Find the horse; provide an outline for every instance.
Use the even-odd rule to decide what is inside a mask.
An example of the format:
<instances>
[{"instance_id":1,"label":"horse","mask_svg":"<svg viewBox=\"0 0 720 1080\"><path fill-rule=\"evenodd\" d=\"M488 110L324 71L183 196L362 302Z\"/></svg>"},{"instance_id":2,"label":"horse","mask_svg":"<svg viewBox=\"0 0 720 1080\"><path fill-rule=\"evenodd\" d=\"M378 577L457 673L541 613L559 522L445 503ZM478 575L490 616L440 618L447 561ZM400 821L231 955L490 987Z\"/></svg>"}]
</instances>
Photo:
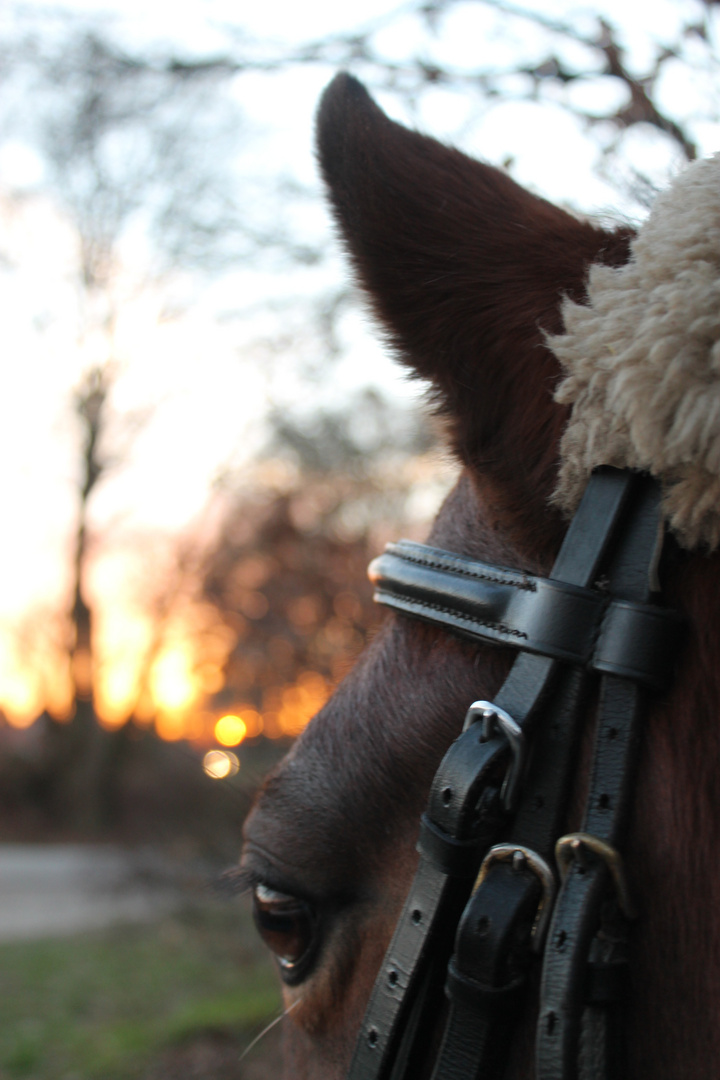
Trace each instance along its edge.
<instances>
[{"instance_id":1,"label":"horse","mask_svg":"<svg viewBox=\"0 0 720 1080\"><path fill-rule=\"evenodd\" d=\"M617 847L595 848L580 830L603 719L593 697L583 705L562 816L562 850L582 875L585 859L602 863L611 892L628 893L623 993L615 998L624 1026L624 1063L594 1073L587 1044L584 1064L535 1064L534 1041L553 1039L558 1015L534 1001L539 983L549 992L540 948L528 960L523 995L513 999L513 1028L499 1022L504 1058L487 1077L616 1076L670 1080L716 1076L720 1070L720 865L715 846L720 827L716 772L720 754L720 567L718 563L718 311L720 244L717 159L693 165L657 203L646 226L609 228L584 220L522 188L506 173L390 120L355 79L343 73L326 89L317 118L318 156L335 218L356 277L398 361L426 384L462 472L432 526L427 547L397 546L374 573L381 599L395 608L349 674L265 782L245 826L242 874L253 890L258 929L275 956L283 985L285 1078L314 1080L389 1074L355 1065L364 1038L366 1057L377 1051L378 1027L366 1027L383 979L387 996L403 982L386 957L403 912L419 923L421 912L406 901L429 843L425 807L453 795L433 778L461 741L468 708L480 700L481 743L506 741L511 729L493 705L513 671L521 629L498 641L467 633L444 577L434 582L446 601L428 601L419 619L394 577L447 573L484 577L471 567L506 568L491 586L523 593L553 586L553 566L573 556L572 515L589 487L629 475L658 509L668 538L660 558L654 542L642 577L682 619L669 639L655 687L641 691L646 704L626 796L628 808ZM396 1076L475 1077L474 1067L433 1072L448 1013L442 974L433 968L434 1004L415 1025L424 1047ZM648 591L624 606L643 623L622 648L632 651L649 624ZM608 573L597 575L595 564L576 593L608 598ZM567 936L554 915L544 951L562 951ZM527 857L511 838L507 877L527 868ZM603 513L594 510L578 544L605 528ZM559 870L550 864L551 880L536 887L555 889ZM485 915L473 923L476 937L488 929ZM705 289L698 312L687 299ZM445 952L452 951L457 911Z\"/></svg>"}]
</instances>

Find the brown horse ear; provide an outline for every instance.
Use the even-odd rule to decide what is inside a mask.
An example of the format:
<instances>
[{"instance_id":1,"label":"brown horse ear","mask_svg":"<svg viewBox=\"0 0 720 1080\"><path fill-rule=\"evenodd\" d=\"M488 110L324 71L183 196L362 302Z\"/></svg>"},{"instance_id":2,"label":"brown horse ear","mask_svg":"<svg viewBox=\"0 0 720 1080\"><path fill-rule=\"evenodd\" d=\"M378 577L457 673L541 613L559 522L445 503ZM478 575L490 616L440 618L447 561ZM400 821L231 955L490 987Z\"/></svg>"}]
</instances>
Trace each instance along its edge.
<instances>
[{"instance_id":1,"label":"brown horse ear","mask_svg":"<svg viewBox=\"0 0 720 1080\"><path fill-rule=\"evenodd\" d=\"M469 468L487 503L520 546L553 548L562 524L546 507L556 474L557 446L567 413L551 399L560 368L544 343L544 332L561 332L560 305L564 296L582 300L588 265L596 260L617 266L627 261L630 230L609 233L574 217L524 190L504 173L389 120L355 79L339 74L325 92L318 115L319 158L341 232L360 281L401 360L419 376L431 380L442 412L449 418L455 451ZM537 535L540 516L548 523L544 538Z\"/></svg>"}]
</instances>

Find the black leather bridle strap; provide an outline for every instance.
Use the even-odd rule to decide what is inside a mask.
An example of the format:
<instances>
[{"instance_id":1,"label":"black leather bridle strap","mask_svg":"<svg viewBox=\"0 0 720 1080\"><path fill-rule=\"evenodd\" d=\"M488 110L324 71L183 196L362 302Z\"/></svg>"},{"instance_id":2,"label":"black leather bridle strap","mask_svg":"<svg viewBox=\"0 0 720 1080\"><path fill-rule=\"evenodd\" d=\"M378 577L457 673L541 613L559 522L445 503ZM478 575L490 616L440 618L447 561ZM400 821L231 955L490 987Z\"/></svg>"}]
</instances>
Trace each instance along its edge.
<instances>
[{"instance_id":1,"label":"black leather bridle strap","mask_svg":"<svg viewBox=\"0 0 720 1080\"><path fill-rule=\"evenodd\" d=\"M517 1017L531 956L531 932L539 910L541 882L529 868L511 868L503 862L493 865L463 912L447 974L446 993L450 1005L445 1029L432 1080L474 1080L490 1076L507 1053L509 1031ZM587 673L576 668L555 672L550 703L541 698L542 717L514 823L509 829L509 846L524 845L549 862L566 805L575 763L575 751L582 723ZM519 684L509 677L495 701L519 706ZM525 691L530 696L527 661L540 662L539 657L518 658L511 674L522 672Z\"/></svg>"},{"instance_id":2,"label":"black leather bridle strap","mask_svg":"<svg viewBox=\"0 0 720 1080\"><path fill-rule=\"evenodd\" d=\"M510 864L500 863L493 867L492 882L480 888L471 898L459 926L454 953L448 968L446 987L450 1008L442 1043L433 1074L433 1080L475 1080L500 1075L508 1052L508 1036L520 1010L525 983L527 946L541 896L541 884L532 874L518 873Z\"/></svg>"},{"instance_id":3,"label":"black leather bridle strap","mask_svg":"<svg viewBox=\"0 0 720 1080\"><path fill-rule=\"evenodd\" d=\"M507 742L501 734L482 743L468 732L451 746L445 757L443 776L434 786L443 812L440 824L432 819L431 810L424 818L419 845L420 858L416 874L374 987L357 1042L348 1080L381 1080L412 1075L411 1062L418 1049L402 1038L408 1025L422 1034L433 1028L427 1017L435 1018L442 1003L442 973L438 979L427 978L429 964L445 966L450 953L455 926L469 894L483 851L492 843L502 819L499 795L507 758ZM452 798L447 801L442 794L452 783Z\"/></svg>"},{"instance_id":4,"label":"black leather bridle strap","mask_svg":"<svg viewBox=\"0 0 720 1080\"><path fill-rule=\"evenodd\" d=\"M501 1074L499 1065L507 1055L510 1031L521 1010L525 979L531 960L531 934L539 909L541 882L529 867L494 864L466 907L459 926L454 955L449 965L446 988L451 1007L432 1080L473 1080ZM575 753L584 713L586 673L578 668L562 672L536 734L530 769L525 779L520 803L509 837L508 846L530 849L548 863L552 860L554 845L565 810L575 764Z\"/></svg>"},{"instance_id":5,"label":"black leather bridle strap","mask_svg":"<svg viewBox=\"0 0 720 1080\"><path fill-rule=\"evenodd\" d=\"M475 1080L500 1075L509 1050L511 1029L517 1019L532 954L531 934L538 912L540 881L529 867L495 863L468 904L461 920L445 986L451 1006L432 1080ZM532 851L548 864L553 862L555 840L561 831L574 772L578 737L583 724L588 674L584 668L563 666L535 734L531 764L523 783L521 799L508 838L510 846ZM614 536L633 481L632 476L615 472L596 476L552 571L580 586L591 584L600 573L607 549ZM519 706L516 681L509 678L494 701L513 713ZM525 678L531 682L540 658L520 655L514 664L512 675L525 666Z\"/></svg>"},{"instance_id":6,"label":"black leather bridle strap","mask_svg":"<svg viewBox=\"0 0 720 1080\"><path fill-rule=\"evenodd\" d=\"M402 1038L409 1023L420 1032L430 1030L438 1008L427 977L428 964L449 956L448 926L454 926L467 897L475 870L503 820L498 811L498 792L506 768L508 745L505 735L485 733L478 724L464 732L449 749L435 777L419 841L420 861L416 876L373 991L351 1065L349 1080L380 1080L413 1076L414 1053L406 1053L407 1041ZM553 572L582 588L593 581L618 521L632 479L616 470L605 470L592 477L591 488L570 527ZM557 661L552 657L520 654L495 702L510 713L520 727L530 722L545 701L557 674Z\"/></svg>"},{"instance_id":7,"label":"black leather bridle strap","mask_svg":"<svg viewBox=\"0 0 720 1080\"><path fill-rule=\"evenodd\" d=\"M621 957L622 941L614 940L601 919L601 910L610 898L612 911L627 904L616 850L627 828L644 691L634 683L607 675L602 679L593 766L582 832L560 842L560 856L568 859L569 868L557 902L545 954L537 1042L537 1073L539 1080L571 1080L577 1076L583 1011L588 999L589 960L592 946L608 966ZM638 492L609 575L610 589L630 601L646 602L651 592L651 579L662 541L659 485L645 476L638 479ZM591 1019L596 1041L604 1045L611 1036L612 1009L591 1001ZM606 1044L599 1055L611 1069L612 1051ZM612 1007L612 994L606 1003Z\"/></svg>"}]
</instances>

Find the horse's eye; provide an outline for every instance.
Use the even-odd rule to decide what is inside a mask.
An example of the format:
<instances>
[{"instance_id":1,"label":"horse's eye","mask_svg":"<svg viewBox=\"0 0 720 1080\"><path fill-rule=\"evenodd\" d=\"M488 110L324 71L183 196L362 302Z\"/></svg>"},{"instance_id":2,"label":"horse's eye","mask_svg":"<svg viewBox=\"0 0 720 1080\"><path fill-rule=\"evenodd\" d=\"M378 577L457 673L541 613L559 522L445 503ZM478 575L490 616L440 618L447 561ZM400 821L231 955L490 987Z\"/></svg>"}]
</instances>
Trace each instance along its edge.
<instances>
[{"instance_id":1,"label":"horse's eye","mask_svg":"<svg viewBox=\"0 0 720 1080\"><path fill-rule=\"evenodd\" d=\"M289 982L299 981L306 972L317 943L317 917L311 906L299 898L279 892L260 884L254 887L254 920L260 936L279 962L283 978Z\"/></svg>"}]
</instances>

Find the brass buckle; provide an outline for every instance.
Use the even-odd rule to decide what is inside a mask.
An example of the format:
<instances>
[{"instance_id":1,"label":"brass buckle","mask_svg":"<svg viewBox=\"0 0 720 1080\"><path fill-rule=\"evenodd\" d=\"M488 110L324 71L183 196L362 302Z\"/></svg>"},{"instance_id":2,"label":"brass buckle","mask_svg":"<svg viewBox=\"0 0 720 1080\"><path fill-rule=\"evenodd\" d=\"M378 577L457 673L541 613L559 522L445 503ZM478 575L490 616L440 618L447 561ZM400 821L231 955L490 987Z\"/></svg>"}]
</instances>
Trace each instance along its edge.
<instances>
[{"instance_id":1,"label":"brass buckle","mask_svg":"<svg viewBox=\"0 0 720 1080\"><path fill-rule=\"evenodd\" d=\"M614 884L620 909L627 919L635 919L637 915L627 884L623 860L619 852L608 843L590 834L580 832L564 835L558 839L555 846L555 856L562 881L566 878L572 863L577 860L581 866L586 852L590 852L606 865Z\"/></svg>"},{"instance_id":2,"label":"brass buckle","mask_svg":"<svg viewBox=\"0 0 720 1080\"><path fill-rule=\"evenodd\" d=\"M518 872L529 868L541 882L542 892L531 934L532 950L537 953L541 951L552 913L557 887L555 877L547 862L533 850L521 845L504 843L493 846L488 852L482 863L473 889L473 893L479 888L487 876L492 865L497 862L509 862Z\"/></svg>"},{"instance_id":3,"label":"brass buckle","mask_svg":"<svg viewBox=\"0 0 720 1080\"><path fill-rule=\"evenodd\" d=\"M506 711L491 702L480 700L470 705L464 721L463 732L479 721L483 721L483 739L489 739L496 728L505 735L511 748L512 758L501 789L501 797L504 807L508 812L512 812L516 807L526 756L526 742L522 729Z\"/></svg>"}]
</instances>

